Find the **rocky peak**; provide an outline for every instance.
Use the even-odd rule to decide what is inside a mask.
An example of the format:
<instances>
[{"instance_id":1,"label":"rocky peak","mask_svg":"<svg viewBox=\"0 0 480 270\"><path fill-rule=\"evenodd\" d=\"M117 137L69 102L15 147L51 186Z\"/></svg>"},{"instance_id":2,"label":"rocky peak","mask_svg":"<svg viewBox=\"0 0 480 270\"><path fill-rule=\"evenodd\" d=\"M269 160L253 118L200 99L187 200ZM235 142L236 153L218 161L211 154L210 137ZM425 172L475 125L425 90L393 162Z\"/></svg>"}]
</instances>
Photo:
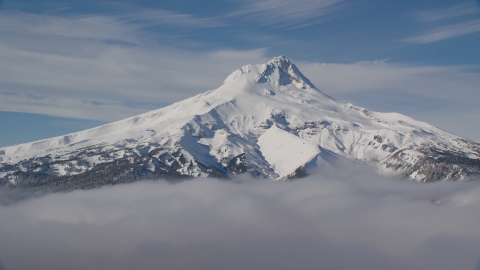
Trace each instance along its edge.
<instances>
[{"instance_id":1,"label":"rocky peak","mask_svg":"<svg viewBox=\"0 0 480 270\"><path fill-rule=\"evenodd\" d=\"M262 82L271 81L278 83L280 85L285 85L291 83L295 84L305 89L310 88L317 89L286 56L281 55L274 58L264 65L263 73L259 77L258 82Z\"/></svg>"}]
</instances>

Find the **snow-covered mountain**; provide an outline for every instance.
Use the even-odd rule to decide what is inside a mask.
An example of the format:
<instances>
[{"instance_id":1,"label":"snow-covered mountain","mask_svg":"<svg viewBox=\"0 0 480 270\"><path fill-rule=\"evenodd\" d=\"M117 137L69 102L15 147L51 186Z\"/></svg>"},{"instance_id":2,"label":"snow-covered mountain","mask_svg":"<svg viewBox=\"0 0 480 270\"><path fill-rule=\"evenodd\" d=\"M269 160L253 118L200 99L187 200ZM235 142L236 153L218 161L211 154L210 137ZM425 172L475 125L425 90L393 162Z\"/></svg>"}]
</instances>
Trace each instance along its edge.
<instances>
[{"instance_id":1,"label":"snow-covered mountain","mask_svg":"<svg viewBox=\"0 0 480 270\"><path fill-rule=\"evenodd\" d=\"M19 186L57 186L62 189L94 187L112 183L134 181L145 178L162 178L173 179L203 176L227 177L235 174L248 173L254 176L282 179L300 176L305 173L304 168L310 166L321 166L336 158L345 158L376 165L383 172L403 175L420 181L459 180L480 173L480 144L451 134L428 124L397 113L382 113L370 111L354 105L341 103L316 88L287 58L281 56L261 65L247 65L233 72L217 89L209 91L160 109L99 127L59 137L7 147L0 149L0 181Z\"/></svg>"}]
</instances>

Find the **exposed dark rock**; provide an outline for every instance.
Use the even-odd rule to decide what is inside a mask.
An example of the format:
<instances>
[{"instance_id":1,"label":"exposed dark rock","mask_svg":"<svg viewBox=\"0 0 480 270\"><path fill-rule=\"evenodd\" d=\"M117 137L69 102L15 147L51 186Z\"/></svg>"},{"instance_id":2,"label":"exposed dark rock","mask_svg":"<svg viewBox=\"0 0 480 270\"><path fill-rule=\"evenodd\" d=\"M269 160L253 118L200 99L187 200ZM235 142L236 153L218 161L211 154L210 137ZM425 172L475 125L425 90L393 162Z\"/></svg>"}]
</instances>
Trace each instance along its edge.
<instances>
[{"instance_id":1,"label":"exposed dark rock","mask_svg":"<svg viewBox=\"0 0 480 270\"><path fill-rule=\"evenodd\" d=\"M444 180L451 180L456 181L479 175L480 175L480 160L478 159L470 158L464 154L459 152L445 150L429 147L422 147L418 149L418 158L412 165L404 160L405 156L404 150L400 150L393 154L384 164L386 168L397 170L403 170L406 177L416 176L415 178L425 182L428 182Z\"/></svg>"},{"instance_id":2,"label":"exposed dark rock","mask_svg":"<svg viewBox=\"0 0 480 270\"><path fill-rule=\"evenodd\" d=\"M374 137L374 141L375 140L379 143L383 143L383 138L381 136L375 135Z\"/></svg>"},{"instance_id":3,"label":"exposed dark rock","mask_svg":"<svg viewBox=\"0 0 480 270\"><path fill-rule=\"evenodd\" d=\"M233 158L229 161L227 167L226 165L227 170L236 174L239 174L247 172L247 166L245 165L246 157L245 153L243 153Z\"/></svg>"},{"instance_id":4,"label":"exposed dark rock","mask_svg":"<svg viewBox=\"0 0 480 270\"><path fill-rule=\"evenodd\" d=\"M287 176L287 179L295 179L302 178L308 176L308 175L303 167L299 167L291 174Z\"/></svg>"}]
</instances>

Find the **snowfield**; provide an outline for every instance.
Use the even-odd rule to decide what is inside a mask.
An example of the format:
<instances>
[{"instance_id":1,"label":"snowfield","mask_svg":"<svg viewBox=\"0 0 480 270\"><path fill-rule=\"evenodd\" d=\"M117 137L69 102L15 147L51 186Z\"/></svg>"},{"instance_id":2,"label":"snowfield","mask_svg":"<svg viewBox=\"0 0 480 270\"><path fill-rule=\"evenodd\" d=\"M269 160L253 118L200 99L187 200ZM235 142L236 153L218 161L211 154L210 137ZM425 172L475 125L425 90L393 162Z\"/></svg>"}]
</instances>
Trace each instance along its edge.
<instances>
[{"instance_id":1,"label":"snowfield","mask_svg":"<svg viewBox=\"0 0 480 270\"><path fill-rule=\"evenodd\" d=\"M294 174L297 169L301 168L306 164L314 159L320 152L317 145L302 139L275 126L273 126L260 136L257 144L260 146L260 150L266 161L271 165L275 172L279 175L280 179L283 179L288 176Z\"/></svg>"}]
</instances>

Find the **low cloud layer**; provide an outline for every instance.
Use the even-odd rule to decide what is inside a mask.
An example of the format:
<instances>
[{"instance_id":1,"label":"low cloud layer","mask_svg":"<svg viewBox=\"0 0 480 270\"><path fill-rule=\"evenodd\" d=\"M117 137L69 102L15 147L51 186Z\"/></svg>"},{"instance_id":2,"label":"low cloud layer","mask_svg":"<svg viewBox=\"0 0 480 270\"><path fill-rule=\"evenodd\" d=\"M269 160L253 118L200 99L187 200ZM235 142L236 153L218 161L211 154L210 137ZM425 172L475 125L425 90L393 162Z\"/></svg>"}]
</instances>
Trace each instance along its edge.
<instances>
[{"instance_id":1,"label":"low cloud layer","mask_svg":"<svg viewBox=\"0 0 480 270\"><path fill-rule=\"evenodd\" d=\"M382 178L359 169L346 172L315 174L308 178L289 182L275 182L268 180L236 179L229 181L210 179L196 179L176 184L169 184L163 181L141 182L93 190L51 195L0 208L0 259L6 269L249 269L477 269L480 258L480 215L480 181L454 183L448 182L425 184Z\"/></svg>"}]
</instances>

